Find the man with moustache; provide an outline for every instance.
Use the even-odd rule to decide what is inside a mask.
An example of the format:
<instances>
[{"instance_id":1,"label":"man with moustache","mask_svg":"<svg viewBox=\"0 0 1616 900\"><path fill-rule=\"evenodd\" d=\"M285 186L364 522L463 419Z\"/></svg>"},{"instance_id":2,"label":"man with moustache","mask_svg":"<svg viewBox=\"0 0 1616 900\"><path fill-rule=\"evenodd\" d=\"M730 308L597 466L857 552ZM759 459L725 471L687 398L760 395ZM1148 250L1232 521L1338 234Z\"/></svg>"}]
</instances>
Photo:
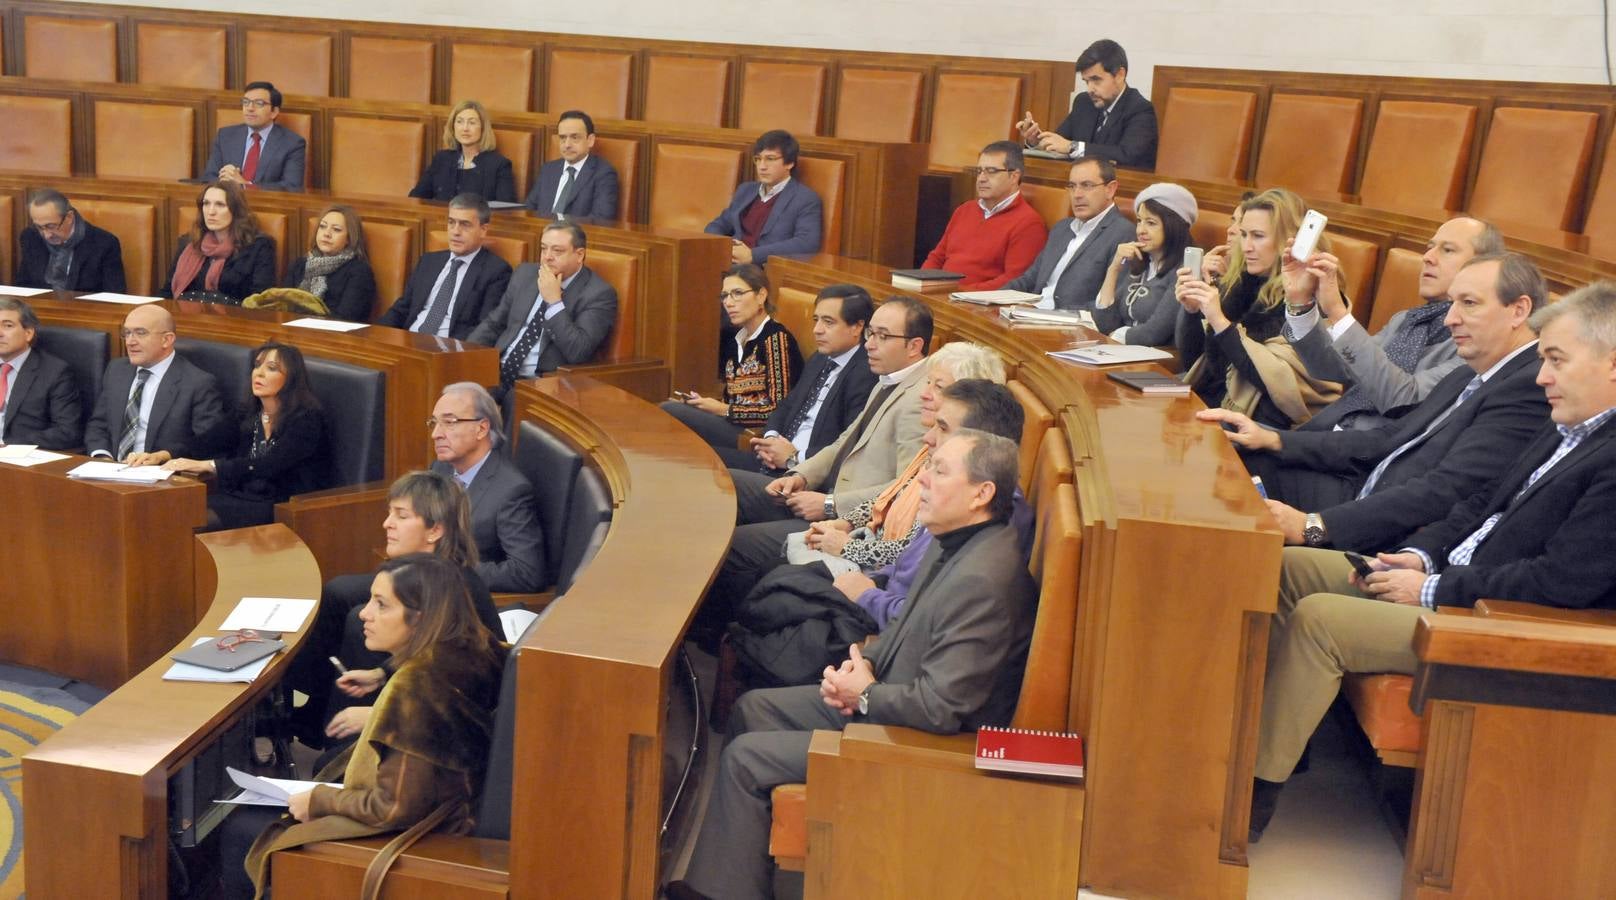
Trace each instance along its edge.
<instances>
[{"instance_id":1,"label":"man with moustache","mask_svg":"<svg viewBox=\"0 0 1616 900\"><path fill-rule=\"evenodd\" d=\"M1022 197L1020 188L1025 166L1022 148L1010 140L991 143L982 149L975 172L976 201L968 201L955 209L941 239L923 262L923 268L950 271L964 275L959 287L971 290L993 290L1003 287L1031 265L1048 231L1039 213Z\"/></svg>"},{"instance_id":2,"label":"man with moustache","mask_svg":"<svg viewBox=\"0 0 1616 900\"><path fill-rule=\"evenodd\" d=\"M1076 60L1077 73L1084 90L1074 98L1070 113L1053 132L1043 132L1029 110L1016 126L1027 146L1077 159L1085 156L1103 158L1122 166L1149 170L1155 166L1158 134L1157 119L1153 105L1136 90L1127 85L1128 62L1125 50L1113 40L1102 39L1091 44Z\"/></svg>"}]
</instances>

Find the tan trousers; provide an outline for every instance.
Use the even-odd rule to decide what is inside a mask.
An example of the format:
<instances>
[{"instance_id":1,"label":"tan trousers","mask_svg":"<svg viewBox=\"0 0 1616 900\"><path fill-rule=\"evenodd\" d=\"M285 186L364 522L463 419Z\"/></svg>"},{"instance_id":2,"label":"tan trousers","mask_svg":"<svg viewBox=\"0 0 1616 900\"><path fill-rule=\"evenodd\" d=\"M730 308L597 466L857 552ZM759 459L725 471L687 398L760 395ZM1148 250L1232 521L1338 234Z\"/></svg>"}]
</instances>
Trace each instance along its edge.
<instances>
[{"instance_id":1,"label":"tan trousers","mask_svg":"<svg viewBox=\"0 0 1616 900\"><path fill-rule=\"evenodd\" d=\"M1350 585L1351 566L1340 551L1295 547L1284 549L1279 603L1272 627L1255 777L1279 783L1287 780L1318 724L1336 696L1343 673L1413 673L1417 660L1411 644L1416 622L1427 611L1420 606L1400 605L1369 598Z\"/></svg>"}]
</instances>

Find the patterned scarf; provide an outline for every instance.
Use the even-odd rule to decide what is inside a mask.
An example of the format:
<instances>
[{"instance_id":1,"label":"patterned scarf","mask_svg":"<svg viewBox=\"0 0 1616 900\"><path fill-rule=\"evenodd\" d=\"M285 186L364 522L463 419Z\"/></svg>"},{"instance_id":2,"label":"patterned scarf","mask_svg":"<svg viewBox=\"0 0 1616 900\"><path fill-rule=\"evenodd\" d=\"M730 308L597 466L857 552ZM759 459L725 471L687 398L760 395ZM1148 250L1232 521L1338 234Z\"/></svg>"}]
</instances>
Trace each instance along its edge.
<instances>
[{"instance_id":1,"label":"patterned scarf","mask_svg":"<svg viewBox=\"0 0 1616 900\"><path fill-rule=\"evenodd\" d=\"M327 276L355 257L355 250L350 246L335 254L325 255L316 251L310 253L306 260L304 273L299 288L323 299L327 288Z\"/></svg>"},{"instance_id":2,"label":"patterned scarf","mask_svg":"<svg viewBox=\"0 0 1616 900\"><path fill-rule=\"evenodd\" d=\"M47 284L55 290L70 290L69 279L74 250L85 240L88 228L82 220L76 216L76 211L69 210L74 213L76 219L73 231L65 241L58 245L45 241L49 257L45 277Z\"/></svg>"},{"instance_id":3,"label":"patterned scarf","mask_svg":"<svg viewBox=\"0 0 1616 900\"><path fill-rule=\"evenodd\" d=\"M1384 345L1385 354L1399 369L1411 374L1428 348L1450 338L1450 333L1443 322L1452 303L1448 299L1424 304L1407 312L1398 329ZM1372 402L1360 383L1352 385L1335 406L1341 411L1341 426L1346 428L1349 417L1356 413L1372 409Z\"/></svg>"},{"instance_id":4,"label":"patterned scarf","mask_svg":"<svg viewBox=\"0 0 1616 900\"><path fill-rule=\"evenodd\" d=\"M232 234L227 230L222 239L215 232L206 231L199 242L188 242L180 255L171 284L171 296L176 299L192 288L192 284L205 263L205 259L215 260L217 264L210 266L205 276L203 289L211 293L217 291L224 262L234 253L235 248Z\"/></svg>"}]
</instances>

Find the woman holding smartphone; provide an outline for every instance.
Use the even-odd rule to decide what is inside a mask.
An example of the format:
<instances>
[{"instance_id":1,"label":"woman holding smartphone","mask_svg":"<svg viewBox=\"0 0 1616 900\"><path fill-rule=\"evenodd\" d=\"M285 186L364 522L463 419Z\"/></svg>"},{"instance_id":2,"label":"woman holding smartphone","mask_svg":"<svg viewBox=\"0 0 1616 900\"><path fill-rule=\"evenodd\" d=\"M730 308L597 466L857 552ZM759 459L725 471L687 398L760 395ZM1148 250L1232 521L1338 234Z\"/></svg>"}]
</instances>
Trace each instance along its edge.
<instances>
[{"instance_id":1,"label":"woman holding smartphone","mask_svg":"<svg viewBox=\"0 0 1616 900\"><path fill-rule=\"evenodd\" d=\"M1172 183L1156 183L1143 190L1135 197L1136 241L1119 245L1096 300L1094 318L1098 329L1124 344L1154 346L1172 343L1178 308L1173 292L1190 238L1190 230L1198 215L1198 204L1189 190Z\"/></svg>"}]
</instances>

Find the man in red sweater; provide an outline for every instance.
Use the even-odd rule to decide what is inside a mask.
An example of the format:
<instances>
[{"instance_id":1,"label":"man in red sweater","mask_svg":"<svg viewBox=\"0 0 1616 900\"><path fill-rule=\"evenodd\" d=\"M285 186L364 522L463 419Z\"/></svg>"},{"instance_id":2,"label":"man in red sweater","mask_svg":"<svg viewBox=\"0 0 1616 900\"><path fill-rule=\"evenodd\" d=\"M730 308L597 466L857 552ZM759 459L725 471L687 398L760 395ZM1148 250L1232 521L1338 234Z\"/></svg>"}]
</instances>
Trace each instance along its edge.
<instances>
[{"instance_id":1,"label":"man in red sweater","mask_svg":"<svg viewBox=\"0 0 1616 900\"><path fill-rule=\"evenodd\" d=\"M1016 142L1002 141L987 145L979 156L976 181L977 200L956 208L941 240L924 261L923 268L958 272L965 276L960 286L965 289L984 290L998 289L1027 269L1036 258L1047 237L1047 228L1038 212L1023 199L1019 190L1024 169L1023 149Z\"/></svg>"}]
</instances>

